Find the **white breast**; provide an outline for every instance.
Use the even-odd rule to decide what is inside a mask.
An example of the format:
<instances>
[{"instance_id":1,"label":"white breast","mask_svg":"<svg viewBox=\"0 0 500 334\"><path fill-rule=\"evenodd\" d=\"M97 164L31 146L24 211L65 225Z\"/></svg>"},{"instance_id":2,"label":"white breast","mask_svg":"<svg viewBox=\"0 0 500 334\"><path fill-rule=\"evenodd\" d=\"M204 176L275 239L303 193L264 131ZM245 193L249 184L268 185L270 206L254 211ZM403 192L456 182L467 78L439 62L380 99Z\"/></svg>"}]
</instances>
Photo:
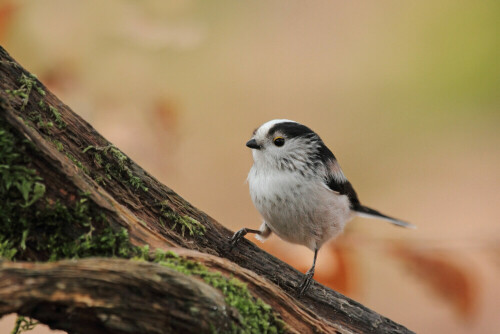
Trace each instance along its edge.
<instances>
[{"instance_id":1,"label":"white breast","mask_svg":"<svg viewBox=\"0 0 500 334\"><path fill-rule=\"evenodd\" d=\"M304 245L313 250L320 247L326 241L342 232L345 225L352 217L347 196L338 194L330 190L321 179L313 179L301 176L299 173L282 171L274 169L260 169L253 166L248 177L250 192L254 204L273 232L283 239L290 242Z\"/></svg>"}]
</instances>

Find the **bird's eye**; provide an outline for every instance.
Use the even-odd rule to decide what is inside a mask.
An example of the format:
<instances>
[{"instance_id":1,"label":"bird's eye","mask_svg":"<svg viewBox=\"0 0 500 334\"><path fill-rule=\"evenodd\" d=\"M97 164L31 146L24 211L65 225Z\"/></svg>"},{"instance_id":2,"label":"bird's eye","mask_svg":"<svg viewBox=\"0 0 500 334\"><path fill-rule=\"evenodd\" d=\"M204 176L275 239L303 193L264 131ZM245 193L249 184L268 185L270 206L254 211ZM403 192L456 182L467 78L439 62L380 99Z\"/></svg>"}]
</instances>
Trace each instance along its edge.
<instances>
[{"instance_id":1,"label":"bird's eye","mask_svg":"<svg viewBox=\"0 0 500 334\"><path fill-rule=\"evenodd\" d=\"M280 137L275 137L273 140L274 145L278 146L279 147L283 146L285 142L285 139L284 138L279 136Z\"/></svg>"}]
</instances>

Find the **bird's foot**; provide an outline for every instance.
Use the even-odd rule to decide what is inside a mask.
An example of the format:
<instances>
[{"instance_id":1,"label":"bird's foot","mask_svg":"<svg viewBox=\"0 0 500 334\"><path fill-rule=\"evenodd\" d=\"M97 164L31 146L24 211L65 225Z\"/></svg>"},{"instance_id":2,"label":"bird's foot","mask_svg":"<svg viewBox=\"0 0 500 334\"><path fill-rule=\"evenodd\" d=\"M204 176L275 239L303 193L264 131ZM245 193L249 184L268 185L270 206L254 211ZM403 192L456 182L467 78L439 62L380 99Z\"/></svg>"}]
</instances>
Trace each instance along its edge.
<instances>
[{"instance_id":1,"label":"bird's foot","mask_svg":"<svg viewBox=\"0 0 500 334\"><path fill-rule=\"evenodd\" d=\"M314 275L314 270L310 270L306 272L303 279L299 285L297 289L298 289L299 296L302 296L307 290L311 284L313 279L312 279Z\"/></svg>"},{"instance_id":2,"label":"bird's foot","mask_svg":"<svg viewBox=\"0 0 500 334\"><path fill-rule=\"evenodd\" d=\"M234 234L230 240L230 244L229 251L230 253L236 245L248 232L247 228L242 228Z\"/></svg>"}]
</instances>

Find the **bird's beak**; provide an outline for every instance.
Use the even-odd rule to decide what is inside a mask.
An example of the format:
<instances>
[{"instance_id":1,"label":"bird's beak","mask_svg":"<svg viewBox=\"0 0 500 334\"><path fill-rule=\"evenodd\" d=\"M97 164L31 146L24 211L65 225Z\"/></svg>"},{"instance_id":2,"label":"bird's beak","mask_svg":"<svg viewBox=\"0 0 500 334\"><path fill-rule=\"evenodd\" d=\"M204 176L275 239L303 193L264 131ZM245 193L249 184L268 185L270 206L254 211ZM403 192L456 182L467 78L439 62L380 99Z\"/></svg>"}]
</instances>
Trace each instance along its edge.
<instances>
[{"instance_id":1,"label":"bird's beak","mask_svg":"<svg viewBox=\"0 0 500 334\"><path fill-rule=\"evenodd\" d=\"M252 149L260 149L261 147L261 146L257 144L256 140L252 138L252 139L247 142L246 145L248 147Z\"/></svg>"}]
</instances>

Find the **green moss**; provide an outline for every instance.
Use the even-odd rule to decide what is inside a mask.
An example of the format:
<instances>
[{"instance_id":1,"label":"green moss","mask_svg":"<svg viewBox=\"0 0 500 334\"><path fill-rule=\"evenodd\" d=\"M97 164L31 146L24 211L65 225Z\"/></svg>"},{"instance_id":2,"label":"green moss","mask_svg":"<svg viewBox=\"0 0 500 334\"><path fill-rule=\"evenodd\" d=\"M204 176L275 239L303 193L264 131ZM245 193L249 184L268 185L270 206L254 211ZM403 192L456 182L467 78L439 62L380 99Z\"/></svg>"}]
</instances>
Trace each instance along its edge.
<instances>
[{"instance_id":1,"label":"green moss","mask_svg":"<svg viewBox=\"0 0 500 334\"><path fill-rule=\"evenodd\" d=\"M110 228L104 215L88 201L87 194L78 194L73 200L71 205L66 205L57 200L50 199L45 197L46 191L45 182L31 165L29 156L34 153L30 143L19 135L15 135L13 130L0 117L0 227L0 256L10 259L29 259L30 252L37 252L39 259L44 258L48 260L55 260L63 258L75 258L91 256L134 256L135 252L129 242L126 230L115 231Z\"/></svg>"},{"instance_id":2,"label":"green moss","mask_svg":"<svg viewBox=\"0 0 500 334\"><path fill-rule=\"evenodd\" d=\"M19 64L13 61L1 60L0 63L1 64L9 65L14 67L19 68L20 66Z\"/></svg>"},{"instance_id":3,"label":"green moss","mask_svg":"<svg viewBox=\"0 0 500 334\"><path fill-rule=\"evenodd\" d=\"M32 330L39 322L27 317L22 316L18 316L16 320L15 326L11 332L11 334L19 334L23 332Z\"/></svg>"},{"instance_id":4,"label":"green moss","mask_svg":"<svg viewBox=\"0 0 500 334\"><path fill-rule=\"evenodd\" d=\"M4 258L10 260L12 260L17 252L17 250L13 241L6 239L4 235L0 235L0 258Z\"/></svg>"},{"instance_id":5,"label":"green moss","mask_svg":"<svg viewBox=\"0 0 500 334\"><path fill-rule=\"evenodd\" d=\"M86 166L85 166L71 154L67 152L66 153L65 155L79 168L87 174L90 175L90 172Z\"/></svg>"},{"instance_id":6,"label":"green moss","mask_svg":"<svg viewBox=\"0 0 500 334\"><path fill-rule=\"evenodd\" d=\"M38 128L43 130L44 133L50 136L53 135L50 128L54 127L54 121L58 129L64 129L67 125L62 119L61 115L58 111L58 109L51 106L47 106L41 98L38 105L43 109L41 110L50 111L51 118L55 121L48 120L44 120L42 114L38 111L31 111L28 115L28 119L34 123Z\"/></svg>"},{"instance_id":7,"label":"green moss","mask_svg":"<svg viewBox=\"0 0 500 334\"><path fill-rule=\"evenodd\" d=\"M36 111L33 111L28 114L28 120L32 121L42 132L48 135L52 135L52 133L51 129L54 125L53 122L49 121L44 121L44 120L40 112Z\"/></svg>"},{"instance_id":8,"label":"green moss","mask_svg":"<svg viewBox=\"0 0 500 334\"><path fill-rule=\"evenodd\" d=\"M194 235L203 236L206 229L202 224L193 218L186 215L181 216L174 212L164 212L162 215L174 223L170 226L174 230L179 224L182 236L184 236L186 229L189 233L189 235L194 236Z\"/></svg>"},{"instance_id":9,"label":"green moss","mask_svg":"<svg viewBox=\"0 0 500 334\"><path fill-rule=\"evenodd\" d=\"M231 333L284 333L284 322L276 316L271 307L259 299L252 296L247 287L243 282L235 278L227 278L220 273L208 270L208 268L197 262L185 259L172 252L164 252L160 250L156 250L154 261L159 264L170 268L187 275L192 275L200 277L208 284L220 290L225 297L225 302L239 311L239 323L232 328Z\"/></svg>"},{"instance_id":10,"label":"green moss","mask_svg":"<svg viewBox=\"0 0 500 334\"><path fill-rule=\"evenodd\" d=\"M5 92L9 94L13 97L19 97L23 99L23 100L28 97L27 92L27 88L22 86L18 89L14 90L5 90Z\"/></svg>"},{"instance_id":11,"label":"green moss","mask_svg":"<svg viewBox=\"0 0 500 334\"><path fill-rule=\"evenodd\" d=\"M62 117L57 108L46 104L43 99L47 93L39 86L35 76L31 74L27 75L23 73L19 80L20 87L15 90L7 90L5 91L14 97L21 97L22 99L21 111L24 109L29 101L30 95L33 89L34 89L43 97L39 99L38 105L42 110L50 112L50 116L55 120L53 121L45 119L43 114L36 110L29 112L27 119L35 124L36 127L45 135L44 137L55 145L58 151L62 152L64 151L64 147L60 141L50 138L53 135L52 130L55 123L58 129L63 129L68 125L63 121ZM89 174L89 170L70 153L66 153L66 155L78 168L82 169L85 173ZM29 123L25 120L24 120L25 124Z\"/></svg>"},{"instance_id":12,"label":"green moss","mask_svg":"<svg viewBox=\"0 0 500 334\"><path fill-rule=\"evenodd\" d=\"M18 81L20 85L19 89L5 91L13 97L21 97L22 103L20 110L23 111L27 105L29 101L32 90L34 89L42 96L39 100L38 105L42 110L49 111L56 124L57 128L64 129L67 125L63 120L61 115L57 108L46 104L43 99L46 95L46 93L43 88L39 85L36 77L32 74L27 75L23 73ZM53 123L50 121L44 121L41 115L38 111L32 111L28 118L36 124L40 128L44 128L47 134L51 135L51 133L48 129L48 127L53 127Z\"/></svg>"},{"instance_id":13,"label":"green moss","mask_svg":"<svg viewBox=\"0 0 500 334\"><path fill-rule=\"evenodd\" d=\"M20 110L23 111L28 103L29 102L30 94L34 88L40 95L45 96L45 92L38 84L35 76L32 74L27 75L23 73L18 81L21 86L15 90L6 90L6 94L7 93L14 97L20 97L22 100L22 104Z\"/></svg>"},{"instance_id":14,"label":"green moss","mask_svg":"<svg viewBox=\"0 0 500 334\"><path fill-rule=\"evenodd\" d=\"M48 106L50 113L51 111L52 116L54 119L56 124L59 129L64 129L67 125L63 120L61 115L58 110L58 109L52 106Z\"/></svg>"},{"instance_id":15,"label":"green moss","mask_svg":"<svg viewBox=\"0 0 500 334\"><path fill-rule=\"evenodd\" d=\"M131 186L136 190L141 189L144 191L148 191L148 189L140 178L133 173L129 166L130 165L129 158L113 145L109 145L103 147L89 146L83 150L83 153L93 154L93 160L97 167L105 169L106 178L110 180L114 178L126 186ZM101 176L95 175L93 179L100 183L101 182L105 184L105 179Z\"/></svg>"},{"instance_id":16,"label":"green moss","mask_svg":"<svg viewBox=\"0 0 500 334\"><path fill-rule=\"evenodd\" d=\"M50 139L54 125L60 130L65 129L67 125L58 109L50 105L46 104L43 98L46 94L39 84L34 75L30 74L27 75L23 73L18 81L20 85L19 89L5 91L13 97L20 97L22 102L20 109L22 112L28 104L32 90L34 89L43 97L38 100L38 106L41 110L46 111L48 115L35 110L30 112L27 119L34 123L39 130L44 134L46 139L53 142L58 150L63 152L63 145ZM94 154L96 165L105 169L106 174L106 178L110 180L114 178L123 184L131 187L136 190L140 189L144 191L148 191L142 180L131 171L129 159L118 149L112 145L102 147L88 146L83 152L85 153L90 150L95 151ZM67 157L86 173L90 175L89 170L70 153L66 153ZM98 183L105 184L105 178L94 174L94 178Z\"/></svg>"},{"instance_id":17,"label":"green moss","mask_svg":"<svg viewBox=\"0 0 500 334\"><path fill-rule=\"evenodd\" d=\"M96 183L100 184L105 185L105 181L103 177L101 176L96 176L95 178L94 176L94 181L95 179Z\"/></svg>"},{"instance_id":18,"label":"green moss","mask_svg":"<svg viewBox=\"0 0 500 334\"><path fill-rule=\"evenodd\" d=\"M167 218L171 223L171 229L175 229L178 225L180 227L183 238L186 231L187 230L191 236L203 236L206 231L206 227L195 219L187 215L180 215L176 212L171 209L167 201L164 201L159 204L161 216L159 220L161 225L165 227L165 223L161 217Z\"/></svg>"},{"instance_id":19,"label":"green moss","mask_svg":"<svg viewBox=\"0 0 500 334\"><path fill-rule=\"evenodd\" d=\"M59 152L63 152L64 151L64 147L62 143L59 141L55 139L51 139L50 141L54 144L56 148Z\"/></svg>"}]
</instances>

